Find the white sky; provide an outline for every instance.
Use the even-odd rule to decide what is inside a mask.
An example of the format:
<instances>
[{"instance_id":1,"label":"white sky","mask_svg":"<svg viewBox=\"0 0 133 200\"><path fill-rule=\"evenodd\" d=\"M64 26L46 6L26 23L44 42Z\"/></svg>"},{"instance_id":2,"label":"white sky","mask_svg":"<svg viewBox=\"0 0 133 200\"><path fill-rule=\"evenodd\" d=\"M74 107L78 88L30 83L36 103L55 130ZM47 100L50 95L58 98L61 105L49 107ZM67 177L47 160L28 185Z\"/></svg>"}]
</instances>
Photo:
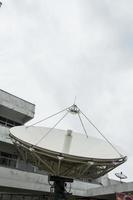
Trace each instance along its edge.
<instances>
[{"instance_id":1,"label":"white sky","mask_svg":"<svg viewBox=\"0 0 133 200\"><path fill-rule=\"evenodd\" d=\"M77 103L88 117L90 117L96 125L112 143L123 148L128 156L128 161L111 173L114 179L114 173L122 170L128 177L128 181L133 180L133 175L132 171L133 165L133 150L132 152L133 141L133 69L132 65L133 61L133 0L100 0L11 0L3 0L3 4L0 10L0 88L31 102L36 104L36 115L35 120L38 120L70 105L73 103L75 95L77 96ZM74 126L78 126L75 121ZM70 123L66 123L68 127Z\"/></svg>"}]
</instances>

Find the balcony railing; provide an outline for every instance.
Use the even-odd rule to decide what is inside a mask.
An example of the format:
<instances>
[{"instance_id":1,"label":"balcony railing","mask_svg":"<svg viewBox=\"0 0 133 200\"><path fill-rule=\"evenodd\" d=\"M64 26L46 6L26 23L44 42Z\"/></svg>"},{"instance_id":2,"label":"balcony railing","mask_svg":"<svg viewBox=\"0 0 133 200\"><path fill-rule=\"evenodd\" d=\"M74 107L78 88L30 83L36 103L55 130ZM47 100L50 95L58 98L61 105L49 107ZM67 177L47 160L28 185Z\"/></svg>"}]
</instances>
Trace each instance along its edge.
<instances>
[{"instance_id":1,"label":"balcony railing","mask_svg":"<svg viewBox=\"0 0 133 200\"><path fill-rule=\"evenodd\" d=\"M5 156L0 156L0 166L6 167L19 170L24 171L36 173L41 174L47 174L45 171L41 170L40 170L35 166L34 166L30 163L29 162L25 162L25 161L13 158L9 158Z\"/></svg>"},{"instance_id":2,"label":"balcony railing","mask_svg":"<svg viewBox=\"0 0 133 200\"><path fill-rule=\"evenodd\" d=\"M17 160L12 158L8 158L4 156L0 156L0 165L3 166L12 168L16 168L16 166Z\"/></svg>"}]
</instances>

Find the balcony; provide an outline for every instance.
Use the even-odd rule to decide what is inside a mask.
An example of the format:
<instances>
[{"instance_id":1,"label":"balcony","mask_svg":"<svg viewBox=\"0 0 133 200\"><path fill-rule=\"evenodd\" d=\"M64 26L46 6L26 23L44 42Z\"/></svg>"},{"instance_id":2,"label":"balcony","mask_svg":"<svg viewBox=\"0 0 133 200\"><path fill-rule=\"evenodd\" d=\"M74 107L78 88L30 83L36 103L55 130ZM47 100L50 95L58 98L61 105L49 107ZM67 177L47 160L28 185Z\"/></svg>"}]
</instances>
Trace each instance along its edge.
<instances>
[{"instance_id":1,"label":"balcony","mask_svg":"<svg viewBox=\"0 0 133 200\"><path fill-rule=\"evenodd\" d=\"M0 116L9 120L15 121L16 123L23 124L25 123L34 117L35 107L35 105L29 102L19 98L2 90L0 90Z\"/></svg>"},{"instance_id":2,"label":"balcony","mask_svg":"<svg viewBox=\"0 0 133 200\"><path fill-rule=\"evenodd\" d=\"M34 191L43 193L50 192L50 187L51 187L48 182L48 177L47 173L43 171L39 171L36 167L32 166L30 163L26 163L23 161L18 161L17 159L9 158L1 156L0 159L0 188L7 188L3 190L8 190L9 187L10 189L10 191L14 191L14 188L16 192L19 190L23 190L23 192ZM85 196L87 195L87 191L91 186L92 188L92 184L86 183L88 182L76 181L76 180L72 183L71 187L73 195L78 196ZM68 191L70 188L70 184L68 187ZM94 188L96 185L93 185Z\"/></svg>"}]
</instances>

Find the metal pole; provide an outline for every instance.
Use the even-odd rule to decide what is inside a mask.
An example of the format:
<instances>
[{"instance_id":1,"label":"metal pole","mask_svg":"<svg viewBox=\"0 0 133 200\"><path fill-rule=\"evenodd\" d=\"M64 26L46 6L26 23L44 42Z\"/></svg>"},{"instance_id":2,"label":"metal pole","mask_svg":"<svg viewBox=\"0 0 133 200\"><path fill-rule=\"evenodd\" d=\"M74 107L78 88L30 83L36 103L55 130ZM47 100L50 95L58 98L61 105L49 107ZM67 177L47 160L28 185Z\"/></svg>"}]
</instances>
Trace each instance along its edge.
<instances>
[{"instance_id":1,"label":"metal pole","mask_svg":"<svg viewBox=\"0 0 133 200\"><path fill-rule=\"evenodd\" d=\"M67 200L70 196L71 194L67 192L66 191L65 186L66 188L66 182L73 182L73 179L63 178L65 177L53 176L49 176L49 181L53 181L54 183L53 188L54 186L54 200Z\"/></svg>"}]
</instances>

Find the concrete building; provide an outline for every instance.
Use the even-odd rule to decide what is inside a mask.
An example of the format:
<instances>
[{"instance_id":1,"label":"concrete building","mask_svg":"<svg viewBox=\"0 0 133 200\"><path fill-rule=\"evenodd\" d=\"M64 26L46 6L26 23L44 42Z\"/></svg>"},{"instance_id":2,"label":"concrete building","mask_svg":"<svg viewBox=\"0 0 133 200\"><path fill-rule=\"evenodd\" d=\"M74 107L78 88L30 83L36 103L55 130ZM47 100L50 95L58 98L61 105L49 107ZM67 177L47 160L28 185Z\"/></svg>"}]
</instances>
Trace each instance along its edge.
<instances>
[{"instance_id":1,"label":"concrete building","mask_svg":"<svg viewBox=\"0 0 133 200\"><path fill-rule=\"evenodd\" d=\"M46 171L41 171L35 166L28 162L19 151L13 144L9 136L9 128L19 125L23 125L34 117L35 109L35 105L8 93L0 89L0 200L19 200L23 199L27 200L31 200L52 199L51 193L50 192L52 188L51 187L48 182L48 177ZM72 183L71 190L72 194L73 192L74 199L90 198L99 199L115 199L115 193L119 192L123 192L133 191L133 183L126 183L122 184L116 181L111 180L107 177L109 176L105 176L91 184L86 181L80 181L76 180ZM70 190L70 185L68 185L67 190Z\"/></svg>"}]
</instances>

